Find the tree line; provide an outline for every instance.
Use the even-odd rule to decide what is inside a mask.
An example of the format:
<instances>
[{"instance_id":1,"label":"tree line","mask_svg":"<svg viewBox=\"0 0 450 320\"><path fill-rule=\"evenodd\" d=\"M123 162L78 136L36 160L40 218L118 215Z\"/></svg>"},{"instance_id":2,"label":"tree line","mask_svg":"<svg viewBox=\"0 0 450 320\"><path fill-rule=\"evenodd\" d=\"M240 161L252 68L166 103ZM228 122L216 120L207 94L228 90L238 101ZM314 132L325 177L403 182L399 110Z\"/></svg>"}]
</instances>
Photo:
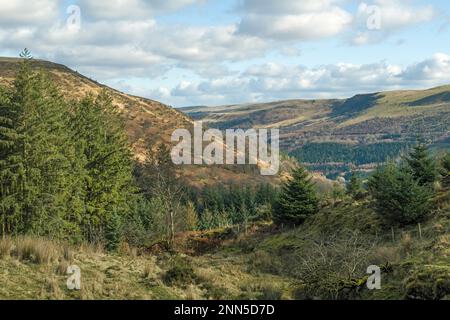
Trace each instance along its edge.
<instances>
[{"instance_id":1,"label":"tree line","mask_svg":"<svg viewBox=\"0 0 450 320\"><path fill-rule=\"evenodd\" d=\"M353 145L337 143L309 143L302 147L291 152L290 155L296 157L300 162L320 164L336 162L351 163L358 165L373 163L379 163L387 161L388 159L397 157L401 152L411 146L411 143L407 142L383 142L364 145Z\"/></svg>"}]
</instances>

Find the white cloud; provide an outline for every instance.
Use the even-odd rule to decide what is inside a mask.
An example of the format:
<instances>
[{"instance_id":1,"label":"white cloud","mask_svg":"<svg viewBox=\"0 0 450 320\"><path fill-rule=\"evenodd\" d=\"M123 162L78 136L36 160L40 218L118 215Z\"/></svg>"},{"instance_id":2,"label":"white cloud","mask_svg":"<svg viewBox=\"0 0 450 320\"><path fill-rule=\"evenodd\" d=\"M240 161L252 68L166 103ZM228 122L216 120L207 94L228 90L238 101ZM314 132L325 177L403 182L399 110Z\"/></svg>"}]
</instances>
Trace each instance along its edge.
<instances>
[{"instance_id":1,"label":"white cloud","mask_svg":"<svg viewBox=\"0 0 450 320\"><path fill-rule=\"evenodd\" d=\"M352 14L334 4L340 1L326 0L321 0L291 1L287 0L271 1L265 0L261 1L249 0L244 0L239 9L243 12L243 16L239 26L239 33L255 35L264 38L268 38L278 40L295 40L316 39L333 36L343 32L348 25L352 22Z\"/></svg>"},{"instance_id":2,"label":"white cloud","mask_svg":"<svg viewBox=\"0 0 450 320\"><path fill-rule=\"evenodd\" d=\"M279 0L275 1L271 0L241 0L238 6L238 10L245 13L264 14L284 14L291 13L296 14L300 13L317 12L330 7L335 4L342 3L342 0L304 0L300 1L284 0Z\"/></svg>"},{"instance_id":3,"label":"white cloud","mask_svg":"<svg viewBox=\"0 0 450 320\"><path fill-rule=\"evenodd\" d=\"M35 0L31 1L23 0L6 0L1 2L0 17L0 26L9 26L9 27L32 24L36 25L45 24L50 20L57 18L59 5L62 1L58 0Z\"/></svg>"},{"instance_id":4,"label":"white cloud","mask_svg":"<svg viewBox=\"0 0 450 320\"><path fill-rule=\"evenodd\" d=\"M190 5L204 0L94 0L96 1L88 0L81 0L78 2L82 12L87 14L90 18L99 19L118 19L122 20L129 19L135 19L150 18L157 14L173 11L177 10L185 6Z\"/></svg>"},{"instance_id":5,"label":"white cloud","mask_svg":"<svg viewBox=\"0 0 450 320\"><path fill-rule=\"evenodd\" d=\"M213 95L217 98L212 102L206 104L227 104L285 99L316 98L339 98L347 97L360 93L365 93L406 88L425 88L450 82L450 55L439 53L424 61L406 66L390 64L385 61L369 64L338 63L310 68L298 65L286 65L278 63L268 63L257 65L253 65L236 77L226 77L212 81L188 82L182 82L171 91L171 97L165 96L165 100L178 105L194 105L201 104Z\"/></svg>"},{"instance_id":6,"label":"white cloud","mask_svg":"<svg viewBox=\"0 0 450 320\"><path fill-rule=\"evenodd\" d=\"M406 80L424 82L450 81L450 55L442 53L436 53L433 57L407 67L403 74L403 76Z\"/></svg>"},{"instance_id":7,"label":"white cloud","mask_svg":"<svg viewBox=\"0 0 450 320\"><path fill-rule=\"evenodd\" d=\"M380 7L381 13L381 28L384 29L392 30L406 26L431 20L436 15L432 5L420 6L414 6L408 3L410 1L398 0L375 0L374 4Z\"/></svg>"},{"instance_id":8,"label":"white cloud","mask_svg":"<svg viewBox=\"0 0 450 320\"><path fill-rule=\"evenodd\" d=\"M148 43L148 47L153 47L155 51L167 57L181 61L194 62L229 61L233 61L245 59L263 55L269 47L266 42L256 37L235 34L236 29L235 26L212 27L185 27L177 26L171 27L159 27L157 39L152 38Z\"/></svg>"},{"instance_id":9,"label":"white cloud","mask_svg":"<svg viewBox=\"0 0 450 320\"><path fill-rule=\"evenodd\" d=\"M359 5L355 16L354 27L357 31L351 42L356 45L363 45L382 41L395 32L411 26L432 20L437 15L432 5L418 6L411 4L411 1L399 0L374 0L373 4L364 2ZM368 24L368 20L374 18L378 20L376 29L369 30Z\"/></svg>"},{"instance_id":10,"label":"white cloud","mask_svg":"<svg viewBox=\"0 0 450 320\"><path fill-rule=\"evenodd\" d=\"M263 56L269 48L268 43L259 38L245 35L235 35L236 26L210 27L191 27L158 25L153 19L130 21L86 21L81 24L81 28L78 32L71 29L60 21L45 27L24 27L7 30L0 29L0 46L4 48L11 48L18 52L24 47L30 47L35 57L56 60L92 74L99 72L96 76L101 79L114 75L131 76L152 76L158 72L167 71L169 66L188 69L202 76L209 77L219 77L232 72L223 64L228 61L238 61Z\"/></svg>"}]
</instances>

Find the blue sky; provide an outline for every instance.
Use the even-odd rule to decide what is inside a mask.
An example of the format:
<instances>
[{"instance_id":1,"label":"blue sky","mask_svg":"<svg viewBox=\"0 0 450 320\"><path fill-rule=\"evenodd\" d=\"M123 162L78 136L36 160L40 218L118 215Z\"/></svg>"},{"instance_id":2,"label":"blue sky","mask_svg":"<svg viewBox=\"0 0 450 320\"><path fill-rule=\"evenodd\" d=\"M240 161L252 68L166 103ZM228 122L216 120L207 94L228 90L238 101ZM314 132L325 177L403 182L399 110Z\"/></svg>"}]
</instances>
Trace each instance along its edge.
<instances>
[{"instance_id":1,"label":"blue sky","mask_svg":"<svg viewBox=\"0 0 450 320\"><path fill-rule=\"evenodd\" d=\"M298 98L316 98L347 97L355 94L385 90L425 88L450 83L450 5L449 1L389 0L304 0L300 1L282 0L88 0L36 0L31 3L24 0L0 0L0 55L16 57L23 47L31 49L35 57L62 63L92 78L126 92L155 99L177 107L195 105L216 105ZM68 12L67 7L76 5Z\"/></svg>"}]
</instances>

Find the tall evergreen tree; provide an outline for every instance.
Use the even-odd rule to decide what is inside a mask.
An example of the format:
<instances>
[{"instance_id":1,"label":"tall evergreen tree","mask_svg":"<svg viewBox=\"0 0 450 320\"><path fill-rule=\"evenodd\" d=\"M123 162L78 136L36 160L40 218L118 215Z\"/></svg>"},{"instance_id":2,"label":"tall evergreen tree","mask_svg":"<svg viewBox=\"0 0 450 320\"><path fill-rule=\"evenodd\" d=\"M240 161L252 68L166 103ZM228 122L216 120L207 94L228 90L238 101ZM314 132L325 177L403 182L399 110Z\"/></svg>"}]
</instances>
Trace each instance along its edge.
<instances>
[{"instance_id":1,"label":"tall evergreen tree","mask_svg":"<svg viewBox=\"0 0 450 320\"><path fill-rule=\"evenodd\" d=\"M120 216L126 215L129 210L129 202L135 191L133 186L132 167L132 157L122 121L113 106L111 97L104 90L96 98L88 96L78 103L73 103L72 118L72 130L81 169L81 176L83 180L83 198L84 208L82 218L82 226L84 235L91 241L101 241L105 239L106 232L111 235L111 228L118 225L118 223L109 224L109 221L120 221Z\"/></svg>"},{"instance_id":2,"label":"tall evergreen tree","mask_svg":"<svg viewBox=\"0 0 450 320\"><path fill-rule=\"evenodd\" d=\"M436 164L434 160L430 155L427 147L424 143L420 143L411 151L406 159L408 165L415 180L417 180L420 185L426 185L430 186L436 181L438 173Z\"/></svg>"},{"instance_id":3,"label":"tall evergreen tree","mask_svg":"<svg viewBox=\"0 0 450 320\"><path fill-rule=\"evenodd\" d=\"M378 214L384 218L386 222L390 224L394 223L402 226L423 221L429 214L432 208L432 202L433 192L430 187L421 185L408 168L400 167L394 163L390 163L382 167L378 168L370 179L368 184L370 193L374 200L375 208Z\"/></svg>"},{"instance_id":4,"label":"tall evergreen tree","mask_svg":"<svg viewBox=\"0 0 450 320\"><path fill-rule=\"evenodd\" d=\"M20 179L22 173L19 161L20 157L17 146L18 142L20 136L15 126L18 112L12 108L11 101L11 94L6 88L0 87L0 208L1 230L2 235L13 233L16 226L20 224L21 218L21 207L17 200L17 193L19 189Z\"/></svg>"},{"instance_id":5,"label":"tall evergreen tree","mask_svg":"<svg viewBox=\"0 0 450 320\"><path fill-rule=\"evenodd\" d=\"M299 166L293 170L291 179L283 183L279 197L275 205L274 216L275 223L285 223L290 225L303 223L306 218L316 213L318 209L319 202L314 183L305 168L301 166Z\"/></svg>"},{"instance_id":6,"label":"tall evergreen tree","mask_svg":"<svg viewBox=\"0 0 450 320\"><path fill-rule=\"evenodd\" d=\"M70 158L75 156L67 130L66 105L58 91L44 73L31 71L30 64L27 60L22 66L15 81L7 103L2 106L2 129L4 136L2 140L7 141L6 148L2 150L2 163L1 167L2 183L1 206L3 221L12 220L13 225L9 222L5 222L5 233L24 232L30 232L40 235L50 235L59 238L69 236L76 231L76 209L72 205L78 201L73 201L74 193L74 181Z\"/></svg>"}]
</instances>

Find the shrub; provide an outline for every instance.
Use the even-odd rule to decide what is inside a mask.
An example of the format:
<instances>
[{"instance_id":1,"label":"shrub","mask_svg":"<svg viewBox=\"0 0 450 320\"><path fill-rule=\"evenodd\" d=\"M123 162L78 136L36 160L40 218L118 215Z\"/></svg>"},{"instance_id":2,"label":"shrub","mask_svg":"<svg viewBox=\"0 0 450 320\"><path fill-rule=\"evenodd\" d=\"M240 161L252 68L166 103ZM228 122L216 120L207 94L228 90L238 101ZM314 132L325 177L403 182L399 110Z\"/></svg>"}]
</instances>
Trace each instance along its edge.
<instances>
[{"instance_id":1,"label":"shrub","mask_svg":"<svg viewBox=\"0 0 450 320\"><path fill-rule=\"evenodd\" d=\"M447 266L427 265L417 267L405 281L405 290L407 299L432 300L448 299L450 295L450 268Z\"/></svg>"},{"instance_id":2,"label":"shrub","mask_svg":"<svg viewBox=\"0 0 450 320\"><path fill-rule=\"evenodd\" d=\"M283 293L281 289L276 287L272 285L267 285L262 288L262 292L260 296L259 295L258 300L266 300L270 301L281 300L282 298Z\"/></svg>"},{"instance_id":3,"label":"shrub","mask_svg":"<svg viewBox=\"0 0 450 320\"><path fill-rule=\"evenodd\" d=\"M350 232L346 235L335 235L328 237L315 239L300 253L296 253L295 275L302 285L294 292L294 296L299 299L347 299L353 297L364 282L365 272L368 265L370 251L373 246L373 242L356 232Z\"/></svg>"},{"instance_id":4,"label":"shrub","mask_svg":"<svg viewBox=\"0 0 450 320\"><path fill-rule=\"evenodd\" d=\"M178 285L185 286L189 284L193 283L197 281L197 277L191 264L185 259L179 258L175 258L173 261L173 266L164 274L163 279L164 283L169 286Z\"/></svg>"},{"instance_id":5,"label":"shrub","mask_svg":"<svg viewBox=\"0 0 450 320\"><path fill-rule=\"evenodd\" d=\"M346 189L347 194L351 196L354 200L358 200L363 199L365 195L365 191L363 186L363 182L360 176L355 172L353 172L350 179L349 183L347 185L347 191Z\"/></svg>"}]
</instances>

